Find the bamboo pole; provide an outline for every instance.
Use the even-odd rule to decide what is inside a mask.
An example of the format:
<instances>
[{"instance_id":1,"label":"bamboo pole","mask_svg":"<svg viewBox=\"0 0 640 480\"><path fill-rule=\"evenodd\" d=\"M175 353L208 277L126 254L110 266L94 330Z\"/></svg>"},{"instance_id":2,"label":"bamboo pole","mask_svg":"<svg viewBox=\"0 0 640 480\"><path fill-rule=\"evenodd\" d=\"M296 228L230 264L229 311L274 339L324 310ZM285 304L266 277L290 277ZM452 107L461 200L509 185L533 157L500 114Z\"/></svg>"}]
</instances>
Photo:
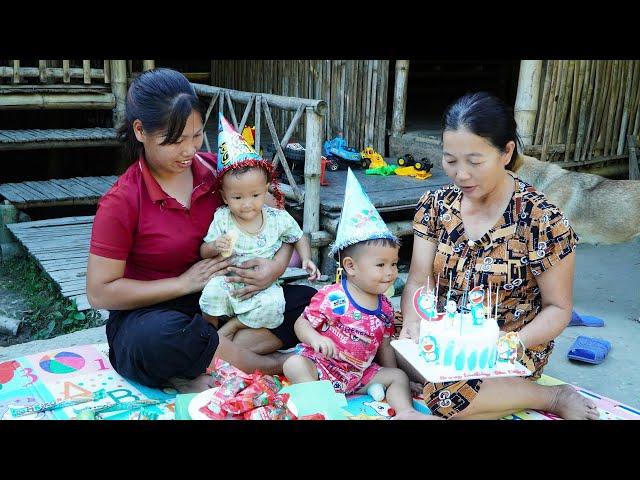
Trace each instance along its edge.
<instances>
[{"instance_id":1,"label":"bamboo pole","mask_svg":"<svg viewBox=\"0 0 640 480\"><path fill-rule=\"evenodd\" d=\"M109 109L114 107L116 103L113 93L84 93L80 94L34 93L26 94L6 94L0 95L0 107L7 110L30 109Z\"/></svg>"},{"instance_id":2,"label":"bamboo pole","mask_svg":"<svg viewBox=\"0 0 640 480\"><path fill-rule=\"evenodd\" d=\"M640 88L638 85L638 81L635 84L637 90L636 93L635 119L632 134L634 137L638 137L638 132L640 128ZM640 77L640 72L638 76Z\"/></svg>"},{"instance_id":3,"label":"bamboo pole","mask_svg":"<svg viewBox=\"0 0 640 480\"><path fill-rule=\"evenodd\" d=\"M629 180L640 180L640 166L638 163L637 153L636 146L636 138L632 135L628 135L629 161Z\"/></svg>"},{"instance_id":4,"label":"bamboo pole","mask_svg":"<svg viewBox=\"0 0 640 480\"><path fill-rule=\"evenodd\" d=\"M550 60L547 60L544 65L545 72L544 77L543 95L539 105L539 113L536 128L535 138L533 143L537 145L541 144L543 137L548 105L548 99L550 94L554 65L554 61Z\"/></svg>"},{"instance_id":5,"label":"bamboo pole","mask_svg":"<svg viewBox=\"0 0 640 480\"><path fill-rule=\"evenodd\" d=\"M631 80L631 98L629 101L629 123L628 132L629 134L633 132L634 123L634 119L636 114L636 110L640 99L640 79L638 78L640 75L640 60L633 60L633 76Z\"/></svg>"},{"instance_id":6,"label":"bamboo pole","mask_svg":"<svg viewBox=\"0 0 640 480\"><path fill-rule=\"evenodd\" d=\"M624 94L627 86L626 82L627 78L626 73L626 64L624 60L621 60L618 66L618 78L616 82L616 106L611 127L611 134L608 139L609 149L607 154L613 154L618 147L618 135L620 135L620 124L622 120L622 110L624 106Z\"/></svg>"},{"instance_id":7,"label":"bamboo pole","mask_svg":"<svg viewBox=\"0 0 640 480\"><path fill-rule=\"evenodd\" d=\"M396 60L395 73L395 81L393 105L392 124L392 135L397 136L401 135L405 132L406 110L407 93L409 66L409 60Z\"/></svg>"},{"instance_id":8,"label":"bamboo pole","mask_svg":"<svg viewBox=\"0 0 640 480\"><path fill-rule=\"evenodd\" d=\"M377 127L377 151L381 153L383 156L389 153L385 151L386 138L387 104L389 70L389 60L381 60L381 68L378 76L379 82L376 113L377 117L376 123Z\"/></svg>"},{"instance_id":9,"label":"bamboo pole","mask_svg":"<svg viewBox=\"0 0 640 480\"><path fill-rule=\"evenodd\" d=\"M608 154L612 154L616 151L621 127L621 120L624 104L624 97L626 89L627 79L626 73L627 67L626 61L621 61L619 65L619 72L617 92L618 92L616 104L615 115L612 126L609 150Z\"/></svg>"},{"instance_id":10,"label":"bamboo pole","mask_svg":"<svg viewBox=\"0 0 640 480\"><path fill-rule=\"evenodd\" d=\"M536 116L538 107L540 84L540 78L543 64L542 60L521 60L520 67L516 99L514 109L514 113L519 135L524 146L532 145L533 140Z\"/></svg>"},{"instance_id":11,"label":"bamboo pole","mask_svg":"<svg viewBox=\"0 0 640 480\"><path fill-rule=\"evenodd\" d=\"M542 145L541 157L540 160L545 162L546 158L547 145L551 143L551 134L555 115L558 81L560 71L561 61L553 61L553 74L551 82L549 97L547 107Z\"/></svg>"},{"instance_id":12,"label":"bamboo pole","mask_svg":"<svg viewBox=\"0 0 640 480\"><path fill-rule=\"evenodd\" d=\"M261 94L268 101L270 106L291 111L295 111L300 104L311 107L322 116L326 111L326 102L320 100L293 98L286 96L265 94ZM198 95L207 96L211 96L223 90L227 90L231 96L232 100L245 104L253 97L254 93L232 89L224 88L203 84L193 83L194 89Z\"/></svg>"},{"instance_id":13,"label":"bamboo pole","mask_svg":"<svg viewBox=\"0 0 640 480\"><path fill-rule=\"evenodd\" d=\"M303 219L303 231L308 234L319 231L320 219L320 161L323 136L322 117L316 113L312 108L306 108L306 141L304 170L305 184L305 197ZM318 248L312 248L312 261L318 262Z\"/></svg>"},{"instance_id":14,"label":"bamboo pole","mask_svg":"<svg viewBox=\"0 0 640 480\"><path fill-rule=\"evenodd\" d=\"M68 60L63 60L63 83L70 83L70 78L71 80L70 73L70 61Z\"/></svg>"},{"instance_id":15,"label":"bamboo pole","mask_svg":"<svg viewBox=\"0 0 640 480\"><path fill-rule=\"evenodd\" d=\"M565 126L567 119L567 115L572 98L574 78L578 73L576 70L576 60L569 60L565 83L562 92L562 106L560 114L560 120L558 125L558 129L555 140L558 142L563 142L567 143L565 132L566 134Z\"/></svg>"},{"instance_id":16,"label":"bamboo pole","mask_svg":"<svg viewBox=\"0 0 640 480\"><path fill-rule=\"evenodd\" d=\"M260 150L261 140L261 110L263 95L257 95L256 98L254 113L255 131L254 147L257 152L261 151Z\"/></svg>"},{"instance_id":17,"label":"bamboo pole","mask_svg":"<svg viewBox=\"0 0 640 480\"><path fill-rule=\"evenodd\" d=\"M42 76L46 79L62 79L64 74L63 67L58 68L46 66L46 61L42 61L44 66L40 67L19 67L19 76L23 78L37 78ZM14 67L0 66L0 77L5 78L14 78ZM69 69L71 79L72 78L84 78L84 70L81 68L72 68ZM90 71L90 75L92 79L100 79L104 77L104 69L94 69L93 67Z\"/></svg>"},{"instance_id":18,"label":"bamboo pole","mask_svg":"<svg viewBox=\"0 0 640 480\"><path fill-rule=\"evenodd\" d=\"M83 60L83 83L86 84L91 84L91 67L90 60Z\"/></svg>"},{"instance_id":19,"label":"bamboo pole","mask_svg":"<svg viewBox=\"0 0 640 480\"><path fill-rule=\"evenodd\" d=\"M633 62L629 60L627 67L626 87L624 97L622 118L620 124L618 143L616 153L617 155L621 155L623 151L627 134L627 129L631 96L632 92Z\"/></svg>"},{"instance_id":20,"label":"bamboo pole","mask_svg":"<svg viewBox=\"0 0 640 480\"><path fill-rule=\"evenodd\" d=\"M604 107L609 104L606 101L608 97L611 71L613 63L607 60L603 62L603 78L601 90L599 96L598 102L595 109L595 116L592 135L590 141L589 148L587 153L589 158L594 157L601 132L601 126L605 111Z\"/></svg>"},{"instance_id":21,"label":"bamboo pole","mask_svg":"<svg viewBox=\"0 0 640 480\"><path fill-rule=\"evenodd\" d=\"M297 197L300 203L302 200L299 189L292 174L279 141L269 106L266 100L262 98L262 103L266 121L272 138L273 144L276 149L276 157L280 159L281 162L289 183Z\"/></svg>"},{"instance_id":22,"label":"bamboo pole","mask_svg":"<svg viewBox=\"0 0 640 480\"><path fill-rule=\"evenodd\" d=\"M240 133L243 130L253 105L254 105L256 99L256 95L254 93L246 105L241 121L239 125L239 129Z\"/></svg>"},{"instance_id":23,"label":"bamboo pole","mask_svg":"<svg viewBox=\"0 0 640 480\"><path fill-rule=\"evenodd\" d=\"M603 141L604 142L603 149L603 155L606 156L610 154L610 141L613 131L616 112L617 96L619 88L619 76L620 66L618 60L613 60L613 71L611 81L611 96L609 94L607 115L605 117L605 127Z\"/></svg>"},{"instance_id":24,"label":"bamboo pole","mask_svg":"<svg viewBox=\"0 0 640 480\"><path fill-rule=\"evenodd\" d=\"M557 92L555 100L555 106L554 119L552 126L550 141L549 143L559 143L559 137L560 125L562 118L562 114L563 108L566 98L565 86L567 82L567 78L570 68L570 61L566 60L561 60L560 74L559 79L559 84L557 84Z\"/></svg>"},{"instance_id":25,"label":"bamboo pole","mask_svg":"<svg viewBox=\"0 0 640 480\"><path fill-rule=\"evenodd\" d=\"M578 117L578 113L580 110L580 97L582 93L582 84L584 80L586 66L589 61L577 61L577 72L574 74L572 90L571 108L569 114L569 123L567 132L567 136L565 141L568 146L573 140L573 135L576 121L576 117ZM564 159L565 162L569 161L570 150L566 148Z\"/></svg>"},{"instance_id":26,"label":"bamboo pole","mask_svg":"<svg viewBox=\"0 0 640 480\"><path fill-rule=\"evenodd\" d=\"M143 60L143 71L146 71L155 69L155 60Z\"/></svg>"},{"instance_id":27,"label":"bamboo pole","mask_svg":"<svg viewBox=\"0 0 640 480\"><path fill-rule=\"evenodd\" d=\"M13 60L13 83L15 84L19 84L20 82L20 60Z\"/></svg>"},{"instance_id":28,"label":"bamboo pole","mask_svg":"<svg viewBox=\"0 0 640 480\"><path fill-rule=\"evenodd\" d=\"M583 161L589 153L589 150L593 133L595 117L598 103L600 99L600 93L603 80L603 75L605 66L602 61L596 60L595 62L595 68L593 88L593 97L591 103L588 126L584 142L582 146L583 149L581 153L580 160Z\"/></svg>"},{"instance_id":29,"label":"bamboo pole","mask_svg":"<svg viewBox=\"0 0 640 480\"><path fill-rule=\"evenodd\" d=\"M110 75L110 61L108 60L104 60L103 73L104 71L104 83L106 84L110 84L111 80Z\"/></svg>"},{"instance_id":30,"label":"bamboo pole","mask_svg":"<svg viewBox=\"0 0 640 480\"><path fill-rule=\"evenodd\" d=\"M280 142L280 147L285 148L298 124L301 117L305 109L304 105L300 105L293 118L285 133L285 134ZM274 167L277 166L278 157L274 157Z\"/></svg>"},{"instance_id":31,"label":"bamboo pole","mask_svg":"<svg viewBox=\"0 0 640 480\"><path fill-rule=\"evenodd\" d=\"M112 78L111 87L115 98L116 104L114 111L114 125L117 125L123 121L125 117L125 108L127 89L127 65L126 60L111 60L111 68Z\"/></svg>"},{"instance_id":32,"label":"bamboo pole","mask_svg":"<svg viewBox=\"0 0 640 480\"><path fill-rule=\"evenodd\" d=\"M591 116L587 107L590 103L592 99L593 86L595 80L596 62L588 60L586 63L586 73L584 78L583 91L580 103L580 109L576 141L576 146L573 160L578 162L584 150L584 144L587 139L586 134L587 122L587 115Z\"/></svg>"},{"instance_id":33,"label":"bamboo pole","mask_svg":"<svg viewBox=\"0 0 640 480\"><path fill-rule=\"evenodd\" d=\"M242 133L242 131L238 130L239 126L237 120L234 109L229 92L225 92L225 97L229 111L230 116L235 129L240 133Z\"/></svg>"},{"instance_id":34,"label":"bamboo pole","mask_svg":"<svg viewBox=\"0 0 640 480\"><path fill-rule=\"evenodd\" d=\"M48 76L46 60L39 60L39 73L40 83L46 83L47 81Z\"/></svg>"}]
</instances>

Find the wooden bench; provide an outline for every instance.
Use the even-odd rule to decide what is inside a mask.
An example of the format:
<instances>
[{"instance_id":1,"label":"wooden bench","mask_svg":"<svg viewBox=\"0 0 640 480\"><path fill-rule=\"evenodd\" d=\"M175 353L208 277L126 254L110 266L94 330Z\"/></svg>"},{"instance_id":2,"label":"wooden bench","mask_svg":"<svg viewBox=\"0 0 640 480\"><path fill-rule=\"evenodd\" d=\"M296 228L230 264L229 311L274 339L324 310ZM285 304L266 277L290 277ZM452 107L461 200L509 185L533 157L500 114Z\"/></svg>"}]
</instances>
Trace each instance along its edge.
<instances>
[{"instance_id":1,"label":"wooden bench","mask_svg":"<svg viewBox=\"0 0 640 480\"><path fill-rule=\"evenodd\" d=\"M8 224L7 227L48 276L58 285L63 296L70 299L75 299L79 310L86 310L91 308L86 295L86 272L91 232L94 216L76 216L63 218ZM306 271L298 268L288 268L281 278L286 282L308 277Z\"/></svg>"},{"instance_id":2,"label":"wooden bench","mask_svg":"<svg viewBox=\"0 0 640 480\"><path fill-rule=\"evenodd\" d=\"M95 127L97 128L69 129L34 129L12 130L0 130L0 150L14 150L60 148L98 147L101 146L119 146L116 136L116 130L112 128Z\"/></svg>"},{"instance_id":3,"label":"wooden bench","mask_svg":"<svg viewBox=\"0 0 640 480\"><path fill-rule=\"evenodd\" d=\"M44 181L28 181L17 183L10 183L0 184L0 195L7 200L17 208L21 209L38 207L72 205L89 205L96 204L100 197L113 185L117 178L116 176L98 176L96 177L78 177L67 179L56 179Z\"/></svg>"}]
</instances>

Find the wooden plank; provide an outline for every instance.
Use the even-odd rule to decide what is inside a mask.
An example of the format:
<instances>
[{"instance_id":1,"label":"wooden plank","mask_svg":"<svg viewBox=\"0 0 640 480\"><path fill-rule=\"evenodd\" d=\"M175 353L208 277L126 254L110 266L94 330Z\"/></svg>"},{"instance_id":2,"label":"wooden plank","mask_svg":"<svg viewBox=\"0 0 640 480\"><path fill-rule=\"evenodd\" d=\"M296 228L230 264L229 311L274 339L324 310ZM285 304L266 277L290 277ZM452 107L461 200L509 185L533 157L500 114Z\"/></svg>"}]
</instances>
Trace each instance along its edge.
<instances>
[{"instance_id":1,"label":"wooden plank","mask_svg":"<svg viewBox=\"0 0 640 480\"><path fill-rule=\"evenodd\" d=\"M18 201L22 202L27 200L23 195L23 192L16 186L19 184L8 183L10 184L0 184L0 195L2 195L11 202Z\"/></svg>"},{"instance_id":2,"label":"wooden plank","mask_svg":"<svg viewBox=\"0 0 640 480\"><path fill-rule=\"evenodd\" d=\"M99 191L103 195L111 188L118 177L114 177L113 180L109 181L104 180L105 177L82 177L83 182L92 186L95 190Z\"/></svg>"},{"instance_id":3,"label":"wooden plank","mask_svg":"<svg viewBox=\"0 0 640 480\"><path fill-rule=\"evenodd\" d=\"M76 184L80 185L88 190L92 191L96 195L101 196L104 194L104 190L101 189L103 188L99 188L92 184L92 182L87 182L84 177L73 177L71 180Z\"/></svg>"},{"instance_id":4,"label":"wooden plank","mask_svg":"<svg viewBox=\"0 0 640 480\"><path fill-rule=\"evenodd\" d=\"M29 187L31 186L24 184L26 183L22 183L21 182L20 187L25 193L30 195L30 198L40 200L47 200L47 197L38 191L37 188Z\"/></svg>"},{"instance_id":5,"label":"wooden plank","mask_svg":"<svg viewBox=\"0 0 640 480\"><path fill-rule=\"evenodd\" d=\"M63 190L68 192L68 199L79 199L87 196L85 195L81 195L74 187L74 186L65 180L61 179L53 179L49 181Z\"/></svg>"},{"instance_id":6,"label":"wooden plank","mask_svg":"<svg viewBox=\"0 0 640 480\"><path fill-rule=\"evenodd\" d=\"M72 189L75 196L79 198L86 197L90 197L101 196L92 189L75 180L70 178L71 179L66 179L65 183Z\"/></svg>"}]
</instances>

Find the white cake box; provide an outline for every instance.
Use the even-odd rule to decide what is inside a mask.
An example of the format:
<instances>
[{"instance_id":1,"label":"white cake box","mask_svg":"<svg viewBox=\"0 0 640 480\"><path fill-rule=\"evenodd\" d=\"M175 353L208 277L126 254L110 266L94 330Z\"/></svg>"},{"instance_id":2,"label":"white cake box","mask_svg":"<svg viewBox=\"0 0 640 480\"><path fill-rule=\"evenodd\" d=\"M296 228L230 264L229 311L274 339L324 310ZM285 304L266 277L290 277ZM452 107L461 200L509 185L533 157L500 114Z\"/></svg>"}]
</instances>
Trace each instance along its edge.
<instances>
[{"instance_id":1,"label":"white cake box","mask_svg":"<svg viewBox=\"0 0 640 480\"><path fill-rule=\"evenodd\" d=\"M456 370L455 367L437 365L432 362L427 362L420 357L418 344L412 340L408 339L392 340L391 345L403 359L407 362L422 376L424 380L435 383L450 381L468 380L479 378L507 377L512 376L529 376L532 372L517 361L513 363L507 362L496 362L493 368L487 368L462 372Z\"/></svg>"}]
</instances>

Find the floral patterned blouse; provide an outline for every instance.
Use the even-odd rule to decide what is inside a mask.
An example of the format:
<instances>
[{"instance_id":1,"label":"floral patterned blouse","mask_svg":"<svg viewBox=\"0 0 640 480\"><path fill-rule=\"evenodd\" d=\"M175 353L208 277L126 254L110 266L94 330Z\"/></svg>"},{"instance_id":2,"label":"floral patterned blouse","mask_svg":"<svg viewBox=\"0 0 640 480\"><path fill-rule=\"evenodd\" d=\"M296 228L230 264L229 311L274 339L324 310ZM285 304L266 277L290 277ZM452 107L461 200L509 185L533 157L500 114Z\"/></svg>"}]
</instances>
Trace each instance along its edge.
<instances>
[{"instance_id":1,"label":"floral patterned blouse","mask_svg":"<svg viewBox=\"0 0 640 480\"><path fill-rule=\"evenodd\" d=\"M533 320L541 309L541 295L535 277L575 251L578 238L561 211L532 186L514 177L515 187L513 196L503 215L492 228L477 241L470 241L466 234L461 215L462 191L454 185L424 193L417 206L413 224L414 233L420 237L438 244L433 269L434 277L439 276L439 298L441 307L446 296L450 273L452 277L451 300L459 301L466 288L481 284L487 287L490 281L493 291L499 284L498 323L502 331L517 331ZM546 344L528 347L522 362L534 373L532 380L539 377L555 342L551 341ZM495 294L491 302L495 306Z\"/></svg>"}]
</instances>

